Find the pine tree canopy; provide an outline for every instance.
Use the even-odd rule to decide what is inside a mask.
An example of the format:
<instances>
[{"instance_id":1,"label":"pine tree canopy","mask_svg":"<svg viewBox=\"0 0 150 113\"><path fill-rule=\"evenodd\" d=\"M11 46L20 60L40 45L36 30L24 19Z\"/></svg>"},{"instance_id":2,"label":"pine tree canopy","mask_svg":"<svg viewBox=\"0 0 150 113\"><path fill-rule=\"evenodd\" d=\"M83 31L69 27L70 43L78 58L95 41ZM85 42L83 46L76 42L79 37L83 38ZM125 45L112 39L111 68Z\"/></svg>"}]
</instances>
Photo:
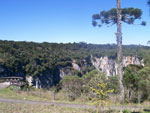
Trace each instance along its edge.
<instances>
[{"instance_id":1,"label":"pine tree canopy","mask_svg":"<svg viewBox=\"0 0 150 113\"><path fill-rule=\"evenodd\" d=\"M103 25L111 25L109 26L116 24L117 24L117 9L115 8L113 8L107 11L102 11L98 14L94 14L92 17L93 19L92 23L94 27L97 26L101 27ZM121 8L121 12L122 18L121 17L122 22L124 22L128 24L135 24L135 20L139 19L137 20L140 20L141 19L142 13L141 9L136 8L132 8L133 7L129 8ZM140 24L140 25L144 25L145 27L146 23L145 20L144 22L143 20Z\"/></svg>"}]
</instances>

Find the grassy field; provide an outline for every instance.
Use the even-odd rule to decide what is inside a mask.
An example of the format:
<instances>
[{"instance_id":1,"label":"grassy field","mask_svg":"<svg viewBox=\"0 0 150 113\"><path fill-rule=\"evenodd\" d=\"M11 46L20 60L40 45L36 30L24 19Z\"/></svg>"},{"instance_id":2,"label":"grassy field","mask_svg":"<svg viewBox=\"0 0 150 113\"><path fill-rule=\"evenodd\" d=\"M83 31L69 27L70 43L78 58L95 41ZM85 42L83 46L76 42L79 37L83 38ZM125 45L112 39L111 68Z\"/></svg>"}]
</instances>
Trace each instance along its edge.
<instances>
[{"instance_id":1,"label":"grassy field","mask_svg":"<svg viewBox=\"0 0 150 113\"><path fill-rule=\"evenodd\" d=\"M32 90L28 91L30 92L24 91L18 91L18 89L13 87L8 88L0 89L0 97L12 99L28 100L42 101L51 102L58 102L67 103L82 104L90 104L90 102L83 98L76 99L75 101L68 101L68 99L66 95L63 91L60 91L58 94L57 92L55 96L55 100L54 101L54 96L52 91L45 90L41 90L41 95L39 94L39 90L36 89Z\"/></svg>"},{"instance_id":2,"label":"grassy field","mask_svg":"<svg viewBox=\"0 0 150 113\"><path fill-rule=\"evenodd\" d=\"M57 107L50 105L43 105L25 104L18 104L4 103L0 103L0 113L92 113L92 110L83 109L67 108ZM14 87L12 87L8 88L0 89L0 97L12 99L27 100L33 100L38 101L51 102L74 103L80 103L78 102L71 102L67 101L67 99L64 94L61 94L64 92L60 92L56 94L56 100L53 99L53 95L52 91L41 90L41 97L39 94L39 90L33 90L28 93L25 91L18 91L18 89Z\"/></svg>"},{"instance_id":3,"label":"grassy field","mask_svg":"<svg viewBox=\"0 0 150 113\"><path fill-rule=\"evenodd\" d=\"M0 103L0 113L92 113L92 110L82 109L65 108L57 107L53 106L41 105L35 105L31 104L33 105L27 104L18 104Z\"/></svg>"},{"instance_id":4,"label":"grassy field","mask_svg":"<svg viewBox=\"0 0 150 113\"><path fill-rule=\"evenodd\" d=\"M26 92L28 91L19 91L13 87L8 88L0 89L0 97L11 99L28 100L40 101L49 102L56 102L65 103L82 104L89 104L92 102L90 101L84 96L83 96L79 98L74 101L68 101L68 99L66 95L63 91L61 91L55 95L55 101L54 99L53 92L51 91L45 90L41 90L41 97L39 94L39 90L33 89L35 90L29 91L29 93ZM118 97L112 96L113 98L109 99L113 102L108 103L111 105L114 105L115 102L115 106L121 106L120 104L115 101L117 101L116 98ZM150 107L150 102L144 102L146 103L142 103L141 105L146 107ZM139 106L136 104L131 103L127 103L123 105L130 106Z\"/></svg>"},{"instance_id":5,"label":"grassy field","mask_svg":"<svg viewBox=\"0 0 150 113\"><path fill-rule=\"evenodd\" d=\"M27 91L20 91L15 87L10 87L8 88L0 89L0 97L11 99L28 100L40 101L49 102L69 103L74 104L90 104L91 102L86 100L85 96L83 99L82 97L77 99L78 100L72 101L68 101L67 97L63 91L61 91L58 93L56 93L55 99L54 101L53 95L53 91L41 90L41 95L39 95L39 90L33 89L35 90L29 91L27 94ZM4 103L0 103L0 113L95 113L92 110L82 109L64 108L47 105L37 105L31 104L33 105L27 104L16 104ZM147 107L150 107L150 102L146 102L140 105ZM124 104L124 106L138 106L137 104L129 103L128 104ZM121 106L123 106L114 102L111 103L115 103L116 104L111 104L109 105ZM112 98L111 100L113 100Z\"/></svg>"}]
</instances>

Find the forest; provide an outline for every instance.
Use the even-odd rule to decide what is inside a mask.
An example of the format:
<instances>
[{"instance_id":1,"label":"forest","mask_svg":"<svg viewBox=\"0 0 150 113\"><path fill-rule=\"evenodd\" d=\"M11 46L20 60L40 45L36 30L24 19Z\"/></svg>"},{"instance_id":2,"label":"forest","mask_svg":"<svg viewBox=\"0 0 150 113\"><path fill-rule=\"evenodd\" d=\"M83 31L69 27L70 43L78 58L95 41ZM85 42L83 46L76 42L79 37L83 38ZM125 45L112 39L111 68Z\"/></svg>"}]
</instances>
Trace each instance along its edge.
<instances>
[{"instance_id":1,"label":"forest","mask_svg":"<svg viewBox=\"0 0 150 113\"><path fill-rule=\"evenodd\" d=\"M0 43L0 76L28 76L26 75L35 76L43 76L44 74L45 73L54 72L60 67L72 67L72 60L75 60L78 65L81 65L81 61L86 60L90 65L91 61L87 59L92 55L94 57L98 57L107 56L111 58L116 58L117 52L117 46L114 44L103 44L105 45L97 44L88 44L83 42L77 43L65 43L67 44L59 43L61 44L55 43L51 43L45 42L41 43L29 42L24 42L6 41L1 40ZM150 66L150 56L149 58L150 52L150 47L148 46L136 45L123 45L123 50L124 56L137 56L141 59L144 59L144 62L146 66Z\"/></svg>"},{"instance_id":2,"label":"forest","mask_svg":"<svg viewBox=\"0 0 150 113\"><path fill-rule=\"evenodd\" d=\"M57 90L61 89L65 89L68 96L69 100L74 100L79 97L83 94L90 99L93 97L89 87L98 88L97 84L102 83L107 83L107 90L112 89L114 94L119 94L119 85L117 76L111 76L107 77L105 73L98 72L91 64L89 58L91 55L98 58L103 56L107 56L110 58L116 59L117 46L114 44L88 44L84 42L76 43L65 43L67 44L59 43L51 43L45 42L41 43L29 42L20 42L1 40L0 43L0 77L20 76L25 78L28 76L43 78L48 75L50 76L53 74L52 80L53 84L48 82L46 85L43 85L43 88L49 88L55 86ZM134 45L123 45L123 50L124 56L138 56L139 59L144 59L144 66L138 65L133 64L125 67L124 72L123 82L125 87L125 96L127 102L141 102L150 98L149 92L150 80L150 73L149 75L150 67L150 46ZM78 65L82 67L82 60L86 60L89 65L82 72L75 70L74 71L73 75L60 78L58 69L67 67L73 70L72 65L72 60L75 60ZM50 87L46 87L48 83ZM106 98L105 96L102 98Z\"/></svg>"}]
</instances>

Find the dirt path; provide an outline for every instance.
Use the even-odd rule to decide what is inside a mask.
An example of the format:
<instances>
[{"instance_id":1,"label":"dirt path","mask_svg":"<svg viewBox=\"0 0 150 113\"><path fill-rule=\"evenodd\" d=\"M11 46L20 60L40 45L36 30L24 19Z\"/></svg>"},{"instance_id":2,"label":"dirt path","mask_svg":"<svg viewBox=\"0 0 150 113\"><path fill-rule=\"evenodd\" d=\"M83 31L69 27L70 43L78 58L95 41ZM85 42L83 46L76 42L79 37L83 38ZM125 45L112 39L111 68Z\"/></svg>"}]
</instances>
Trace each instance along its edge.
<instances>
[{"instance_id":1,"label":"dirt path","mask_svg":"<svg viewBox=\"0 0 150 113\"><path fill-rule=\"evenodd\" d=\"M33 104L49 105L56 106L64 107L77 108L84 108L91 109L95 109L95 107L93 106L78 104L69 104L65 103L51 102L46 102L36 101L22 100L18 100L10 99L0 98L0 102L11 103L15 103L13 104L18 103Z\"/></svg>"},{"instance_id":2,"label":"dirt path","mask_svg":"<svg viewBox=\"0 0 150 113\"><path fill-rule=\"evenodd\" d=\"M36 101L22 100L18 100L10 99L0 98L0 102L11 103L15 103L13 104L18 103L33 104L49 105L54 106L66 107L73 108L89 109L96 109L95 106L92 106L84 104L69 104L65 103L51 102L46 102ZM134 110L138 110L145 109L150 110L150 107L145 107L141 106L137 107L139 106L108 106L110 107L105 107L106 110L110 109L115 110L120 110L129 109L132 110L130 109Z\"/></svg>"}]
</instances>

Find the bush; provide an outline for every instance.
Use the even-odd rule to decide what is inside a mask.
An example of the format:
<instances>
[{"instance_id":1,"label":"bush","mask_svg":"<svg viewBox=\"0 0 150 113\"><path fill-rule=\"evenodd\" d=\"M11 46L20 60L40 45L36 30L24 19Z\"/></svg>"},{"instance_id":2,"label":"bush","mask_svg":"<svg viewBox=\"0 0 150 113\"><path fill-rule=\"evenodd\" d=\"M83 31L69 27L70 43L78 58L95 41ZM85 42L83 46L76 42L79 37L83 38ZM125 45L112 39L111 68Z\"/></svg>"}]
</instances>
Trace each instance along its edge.
<instances>
[{"instance_id":1,"label":"bush","mask_svg":"<svg viewBox=\"0 0 150 113\"><path fill-rule=\"evenodd\" d=\"M123 113L131 113L131 111L129 110L123 110Z\"/></svg>"},{"instance_id":2,"label":"bush","mask_svg":"<svg viewBox=\"0 0 150 113\"><path fill-rule=\"evenodd\" d=\"M96 70L94 70L90 72L84 75L83 74L82 80L83 78L83 94L85 98L86 96L86 99L90 100L94 97L93 93L90 89L90 87L92 87L96 89L98 88L97 84L103 83L107 83L106 75L105 74L100 72Z\"/></svg>"},{"instance_id":3,"label":"bush","mask_svg":"<svg viewBox=\"0 0 150 113\"><path fill-rule=\"evenodd\" d=\"M62 82L62 87L66 93L70 101L72 101L81 96L82 91L82 87L83 83L81 78L77 76L65 76L61 82Z\"/></svg>"},{"instance_id":4,"label":"bush","mask_svg":"<svg viewBox=\"0 0 150 113\"><path fill-rule=\"evenodd\" d=\"M114 89L114 92L112 93L117 94L119 94L120 89L119 85L119 81L117 76L109 76L108 79L107 84L108 82L108 88L110 89Z\"/></svg>"}]
</instances>

